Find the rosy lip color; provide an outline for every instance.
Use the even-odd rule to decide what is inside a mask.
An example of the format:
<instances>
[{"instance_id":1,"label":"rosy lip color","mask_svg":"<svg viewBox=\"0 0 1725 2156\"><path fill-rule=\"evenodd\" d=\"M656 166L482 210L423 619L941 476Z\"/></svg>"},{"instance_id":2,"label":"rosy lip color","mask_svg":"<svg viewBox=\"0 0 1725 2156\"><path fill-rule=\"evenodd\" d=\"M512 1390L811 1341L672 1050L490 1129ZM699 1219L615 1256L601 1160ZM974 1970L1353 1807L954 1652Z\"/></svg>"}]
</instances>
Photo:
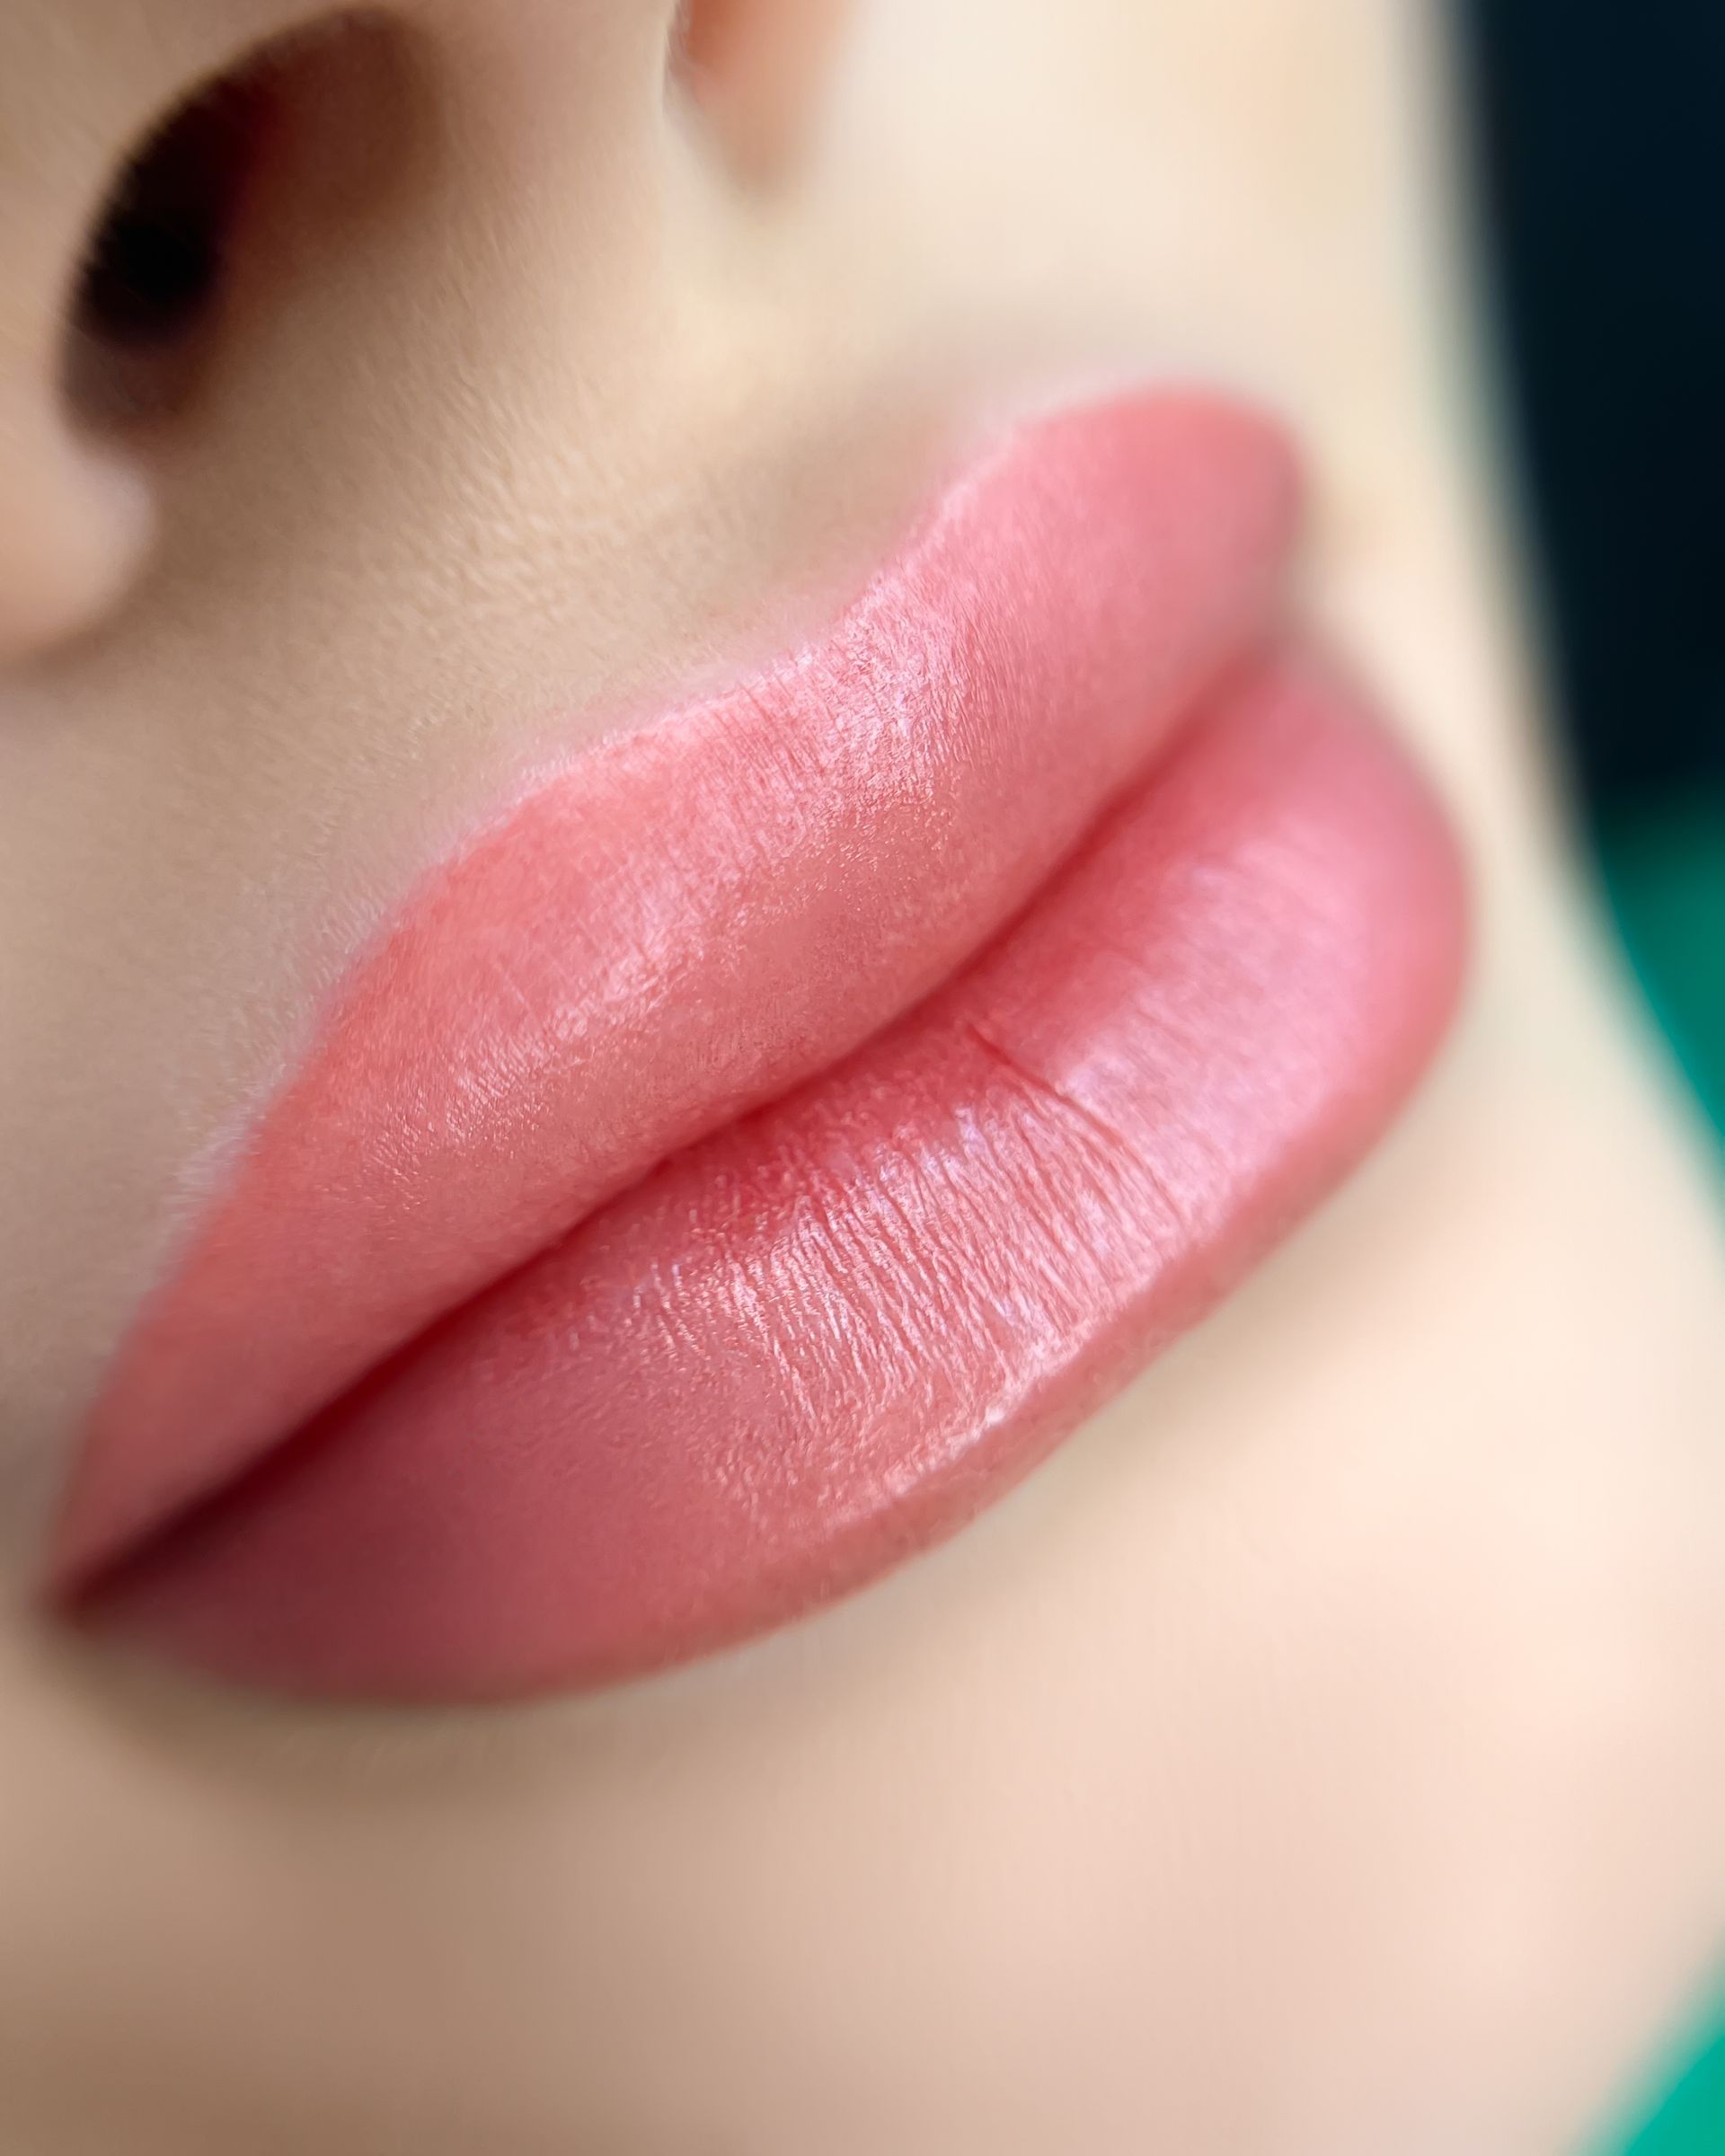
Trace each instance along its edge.
<instances>
[{"instance_id":1,"label":"rosy lip color","mask_svg":"<svg viewBox=\"0 0 1725 2156\"><path fill-rule=\"evenodd\" d=\"M1216 1296L1355 1162L1416 1078L1453 1001L1464 936L1458 870L1442 818L1349 692L1304 660L1263 661L1214 685L1262 636L1292 522L1293 483L1277 436L1210 399L1145 396L1024 427L957 482L827 641L731 693L610 739L538 783L432 878L360 965L173 1273L140 1314L93 1418L57 1551L58 1587L88 1618L242 1682L326 1694L481 1699L612 1679L709 1650L832 1598L960 1524Z\"/></svg>"}]
</instances>

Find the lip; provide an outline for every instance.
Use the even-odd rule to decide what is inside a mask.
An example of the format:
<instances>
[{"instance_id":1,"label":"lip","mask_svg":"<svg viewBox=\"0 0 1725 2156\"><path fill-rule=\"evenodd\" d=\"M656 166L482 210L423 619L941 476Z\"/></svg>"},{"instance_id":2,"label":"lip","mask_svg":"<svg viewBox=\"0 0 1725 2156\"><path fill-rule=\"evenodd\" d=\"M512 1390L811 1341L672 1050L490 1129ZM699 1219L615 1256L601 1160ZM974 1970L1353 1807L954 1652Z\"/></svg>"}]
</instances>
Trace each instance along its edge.
<instances>
[{"instance_id":1,"label":"lip","mask_svg":"<svg viewBox=\"0 0 1725 2156\"><path fill-rule=\"evenodd\" d=\"M827 637L747 683L602 740L528 785L427 880L358 963L170 1275L140 1311L88 1423L53 1555L49 1593L81 1619L243 1683L323 1695L480 1700L605 1682L706 1653L830 1601L965 1522L1233 1285L1367 1151L1431 1056L1455 999L1464 938L1460 871L1442 814L1349 686L1308 657L1269 649L1296 492L1280 435L1220 400L1160 393L1030 422L962 474Z\"/></svg>"}]
</instances>

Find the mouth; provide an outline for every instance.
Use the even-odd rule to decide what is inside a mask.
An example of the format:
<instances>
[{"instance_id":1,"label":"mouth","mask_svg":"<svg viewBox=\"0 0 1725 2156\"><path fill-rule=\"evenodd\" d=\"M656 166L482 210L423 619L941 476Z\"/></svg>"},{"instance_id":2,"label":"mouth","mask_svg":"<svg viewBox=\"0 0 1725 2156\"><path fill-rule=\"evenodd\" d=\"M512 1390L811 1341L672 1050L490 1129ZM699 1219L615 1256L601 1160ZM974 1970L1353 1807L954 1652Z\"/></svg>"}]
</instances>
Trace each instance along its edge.
<instances>
[{"instance_id":1,"label":"mouth","mask_svg":"<svg viewBox=\"0 0 1725 2156\"><path fill-rule=\"evenodd\" d=\"M51 1566L50 1596L77 1621L238 1683L311 1696L476 1701L603 1683L692 1658L787 1621L859 1586L966 1523L1222 1296L1370 1149L1433 1054L1456 995L1465 933L1460 870L1442 813L1352 689L1276 631L1296 490L1279 435L1221 401L1158 393L1023 425L943 491L903 548L820 641L718 695L611 735L525 788L430 877L357 965L208 1213L124 1341L84 1434Z\"/></svg>"}]
</instances>

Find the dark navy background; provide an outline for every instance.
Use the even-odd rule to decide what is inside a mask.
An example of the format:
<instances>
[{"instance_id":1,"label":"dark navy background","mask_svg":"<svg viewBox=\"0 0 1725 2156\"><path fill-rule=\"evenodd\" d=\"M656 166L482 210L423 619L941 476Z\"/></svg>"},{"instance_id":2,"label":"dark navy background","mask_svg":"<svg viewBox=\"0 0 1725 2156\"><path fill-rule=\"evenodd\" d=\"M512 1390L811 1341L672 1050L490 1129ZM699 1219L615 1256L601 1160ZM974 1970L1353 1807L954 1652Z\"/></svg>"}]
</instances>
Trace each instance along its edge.
<instances>
[{"instance_id":1,"label":"dark navy background","mask_svg":"<svg viewBox=\"0 0 1725 2156\"><path fill-rule=\"evenodd\" d=\"M1562 697L1593 800L1606 802L1707 777L1725 788L1725 0L1459 0L1472 61L1483 234L1492 252L1533 515L1555 601Z\"/></svg>"}]
</instances>

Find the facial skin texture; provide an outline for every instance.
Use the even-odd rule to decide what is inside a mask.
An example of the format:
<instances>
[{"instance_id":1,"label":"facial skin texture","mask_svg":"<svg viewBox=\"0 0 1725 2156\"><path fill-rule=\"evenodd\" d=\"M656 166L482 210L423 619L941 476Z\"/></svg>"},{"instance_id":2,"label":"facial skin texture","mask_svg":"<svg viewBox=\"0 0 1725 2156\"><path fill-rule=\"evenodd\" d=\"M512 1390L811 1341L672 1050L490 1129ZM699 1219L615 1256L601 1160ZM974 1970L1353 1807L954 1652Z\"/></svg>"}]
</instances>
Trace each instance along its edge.
<instances>
[{"instance_id":1,"label":"facial skin texture","mask_svg":"<svg viewBox=\"0 0 1725 2156\"><path fill-rule=\"evenodd\" d=\"M0 599L0 1552L13 1591L0 1650L0 2143L37 2155L742 2150L765 2155L1559 2150L1600 2111L1685 2004L1725 1924L1724 1259L1694 1146L1606 977L1553 829L1506 555L1464 401L1464 290L1451 266L1432 25L1381 0L866 0L846 41L755 99L745 71L774 26L715 34L705 118L665 99L668 8L640 0L407 0L388 144L338 218L290 155L261 194L211 363L173 421L115 449L69 427L48 384L68 265L118 157L190 85L291 21L261 0L11 0L0 35L0 529L37 543ZM47 1633L25 1602L80 1419L238 1108L279 1081L312 1001L472 811L570 721L778 649L822 619L903 525L951 433L1030 394L1145 372L1219 373L1290 412L1314 468L1307 605L1373 677L1456 806L1474 864L1482 936L1464 1024L1415 1114L1352 1187L1249 1288L997 1513L937 1555L814 1622L668 1681L533 1712L434 1719L288 1713L116 1667Z\"/></svg>"}]
</instances>

